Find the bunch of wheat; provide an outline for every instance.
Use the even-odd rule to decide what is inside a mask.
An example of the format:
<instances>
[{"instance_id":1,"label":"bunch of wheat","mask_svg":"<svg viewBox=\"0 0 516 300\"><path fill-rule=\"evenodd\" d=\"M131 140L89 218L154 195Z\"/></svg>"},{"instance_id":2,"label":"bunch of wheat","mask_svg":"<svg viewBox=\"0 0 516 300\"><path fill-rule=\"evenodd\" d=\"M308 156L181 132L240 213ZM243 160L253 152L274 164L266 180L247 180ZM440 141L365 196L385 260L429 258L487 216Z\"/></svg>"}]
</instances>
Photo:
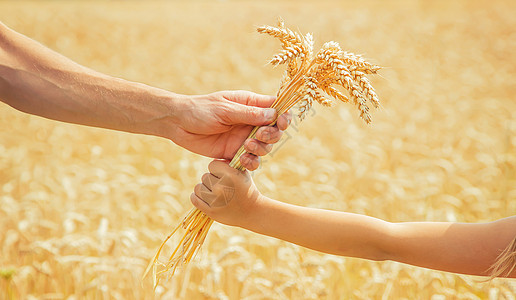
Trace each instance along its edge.
<instances>
[{"instance_id":1,"label":"bunch of wheat","mask_svg":"<svg viewBox=\"0 0 516 300\"><path fill-rule=\"evenodd\" d=\"M281 41L283 50L272 57L270 63L275 66L286 63L287 68L275 102L270 106L276 109L278 116L288 111L295 105L299 103L299 118L303 119L307 112L311 107L314 100L325 106L331 106L334 99L346 102L352 101L358 108L361 117L367 124L371 122L367 100L375 107L379 106L378 97L368 79L365 75L377 73L380 67L367 62L360 56L342 50L337 42L332 41L325 43L315 55L313 51L314 42L312 34L308 33L304 36L286 27L281 19L277 27L263 26L258 28L258 32L270 35L277 38ZM165 240L159 248L146 270L144 278L153 266L155 287L159 282L159 278L168 272L171 277L179 265L188 263L195 255L202 245L213 220L197 209L192 209L185 218ZM181 227L187 230L166 264L158 262L162 248L175 232ZM241 146L229 165L241 171L245 169L240 162L241 155L245 153L244 147ZM255 138L258 127L254 127L248 138ZM157 271L158 264L162 266L161 270ZM348 97L342 92L347 91Z\"/></svg>"}]
</instances>

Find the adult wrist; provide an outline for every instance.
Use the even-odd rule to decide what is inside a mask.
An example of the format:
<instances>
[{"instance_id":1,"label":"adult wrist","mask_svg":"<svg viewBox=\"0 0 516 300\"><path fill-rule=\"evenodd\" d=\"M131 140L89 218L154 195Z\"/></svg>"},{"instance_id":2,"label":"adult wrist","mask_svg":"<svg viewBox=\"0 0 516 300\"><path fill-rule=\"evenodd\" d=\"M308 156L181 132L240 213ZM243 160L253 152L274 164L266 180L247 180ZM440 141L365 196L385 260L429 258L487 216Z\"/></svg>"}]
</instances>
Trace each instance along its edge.
<instances>
[{"instance_id":1,"label":"adult wrist","mask_svg":"<svg viewBox=\"0 0 516 300\"><path fill-rule=\"evenodd\" d=\"M148 134L154 135L172 140L174 140L175 133L179 127L185 110L187 110L188 102L187 96L182 95L162 90L153 91L151 97L153 100L151 101L153 110L151 120L148 125L149 125Z\"/></svg>"}]
</instances>

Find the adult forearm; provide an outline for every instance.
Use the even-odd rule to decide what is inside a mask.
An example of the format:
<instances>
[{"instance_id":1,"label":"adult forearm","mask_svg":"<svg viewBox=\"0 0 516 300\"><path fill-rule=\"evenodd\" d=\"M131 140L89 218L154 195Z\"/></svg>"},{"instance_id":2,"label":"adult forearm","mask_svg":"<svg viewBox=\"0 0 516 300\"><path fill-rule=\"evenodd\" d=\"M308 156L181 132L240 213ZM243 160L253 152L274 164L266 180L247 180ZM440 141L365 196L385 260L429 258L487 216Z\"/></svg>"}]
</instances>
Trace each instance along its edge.
<instances>
[{"instance_id":1,"label":"adult forearm","mask_svg":"<svg viewBox=\"0 0 516 300\"><path fill-rule=\"evenodd\" d=\"M174 117L173 96L144 85L93 73L74 73L60 70L49 76L42 76L30 71L0 66L0 99L11 106L21 111L55 120L78 124L145 134L160 135L160 128L167 118L172 122ZM62 80L69 77L74 80Z\"/></svg>"},{"instance_id":2,"label":"adult forearm","mask_svg":"<svg viewBox=\"0 0 516 300\"><path fill-rule=\"evenodd\" d=\"M390 223L371 217L349 213L302 207L284 203L264 197L251 216L242 227L258 233L274 237L325 253L376 260L383 260L389 258L384 251L385 243L389 243L387 231L390 227Z\"/></svg>"},{"instance_id":3,"label":"adult forearm","mask_svg":"<svg viewBox=\"0 0 516 300\"><path fill-rule=\"evenodd\" d=\"M24 36L15 32L0 24L0 99L15 108L25 112L56 120L79 124L145 134L160 135L168 119L172 123L175 116L174 101L179 101L179 95L145 85L116 78L99 73L79 65L55 52Z\"/></svg>"}]
</instances>

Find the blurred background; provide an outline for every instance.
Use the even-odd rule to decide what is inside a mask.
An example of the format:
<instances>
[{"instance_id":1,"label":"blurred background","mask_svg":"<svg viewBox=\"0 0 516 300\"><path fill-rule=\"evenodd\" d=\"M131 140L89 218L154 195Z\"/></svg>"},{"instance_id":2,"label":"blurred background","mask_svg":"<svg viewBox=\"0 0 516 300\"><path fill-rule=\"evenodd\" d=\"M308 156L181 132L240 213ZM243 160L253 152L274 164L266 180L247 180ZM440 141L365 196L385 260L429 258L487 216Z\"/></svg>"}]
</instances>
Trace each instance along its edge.
<instances>
[{"instance_id":1,"label":"blurred background","mask_svg":"<svg viewBox=\"0 0 516 300\"><path fill-rule=\"evenodd\" d=\"M266 65L269 58L279 50L278 40L255 33L257 25L275 25L279 15L290 28L314 34L317 48L330 39L339 42L343 49L363 55L372 62L385 67L372 80L383 106L372 112L373 124L367 127L353 106L341 103L332 108L316 106L302 124L295 120L284 138L253 176L263 194L289 203L365 214L394 222L419 221L487 222L516 214L516 26L515 1L368 1L149 1L0 1L0 21L85 66L108 74L186 94L200 94L229 89L244 89L266 94L276 94L283 70ZM0 103L0 209L0 299L22 299L515 299L516 281L499 279L485 284L478 278L428 270L391 262L377 262L327 255L239 229L214 224L201 252L189 267L153 291L150 277L141 282L142 272L160 244L191 207L189 196L210 160L188 152L163 139L61 123L24 114ZM177 238L163 251L167 253L178 242Z\"/></svg>"}]
</instances>

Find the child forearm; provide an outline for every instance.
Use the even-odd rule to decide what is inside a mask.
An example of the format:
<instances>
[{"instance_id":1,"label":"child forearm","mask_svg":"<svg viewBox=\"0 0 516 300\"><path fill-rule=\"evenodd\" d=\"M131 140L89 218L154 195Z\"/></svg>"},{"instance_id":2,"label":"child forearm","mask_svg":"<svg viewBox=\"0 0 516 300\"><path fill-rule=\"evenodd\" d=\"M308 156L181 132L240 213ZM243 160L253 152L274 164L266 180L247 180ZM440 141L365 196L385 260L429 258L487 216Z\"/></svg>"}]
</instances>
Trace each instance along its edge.
<instances>
[{"instance_id":1,"label":"child forearm","mask_svg":"<svg viewBox=\"0 0 516 300\"><path fill-rule=\"evenodd\" d=\"M284 240L309 248L327 253L346 256L357 257L374 260L390 259L390 255L386 252L389 234L391 223L371 217L349 213L296 206L273 200L263 196L246 222L240 226L252 231Z\"/></svg>"},{"instance_id":2,"label":"child forearm","mask_svg":"<svg viewBox=\"0 0 516 300\"><path fill-rule=\"evenodd\" d=\"M262 234L280 239L326 253L375 260L390 260L433 269L473 275L490 275L489 269L497 260L502 251L506 254L502 263L510 269L505 271L509 277L516 277L516 253L512 249L516 235L516 216L511 217L488 223L415 222L392 223L368 216L350 213L302 207L284 203L268 198L259 193L248 172L241 172L229 167L227 163L215 161L209 165L210 173L202 175L202 182L196 186L191 196L192 203L199 209L215 220L228 225L237 226ZM234 192L231 198L226 197L227 182L233 183ZM511 272L512 263L515 267Z\"/></svg>"},{"instance_id":3,"label":"child forearm","mask_svg":"<svg viewBox=\"0 0 516 300\"><path fill-rule=\"evenodd\" d=\"M489 275L489 267L495 262L497 257L516 236L516 216L488 223L415 222L399 223L391 223L371 217L350 213L302 207L283 203L262 196L247 220L240 226L258 233L274 237L326 253L375 260L390 260L433 269L458 273L484 276ZM516 269L509 277L515 277Z\"/></svg>"}]
</instances>

